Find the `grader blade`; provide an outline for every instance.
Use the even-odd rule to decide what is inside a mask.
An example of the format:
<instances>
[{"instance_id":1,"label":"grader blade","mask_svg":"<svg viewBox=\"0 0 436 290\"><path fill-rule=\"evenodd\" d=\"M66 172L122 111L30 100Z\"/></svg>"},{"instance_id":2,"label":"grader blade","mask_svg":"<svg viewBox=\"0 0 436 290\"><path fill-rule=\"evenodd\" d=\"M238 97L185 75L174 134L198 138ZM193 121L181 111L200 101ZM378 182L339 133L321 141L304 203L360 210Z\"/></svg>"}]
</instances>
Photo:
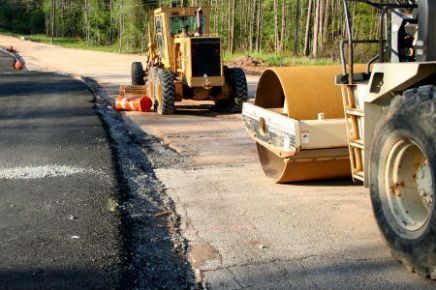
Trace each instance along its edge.
<instances>
[{"instance_id":1,"label":"grader blade","mask_svg":"<svg viewBox=\"0 0 436 290\"><path fill-rule=\"evenodd\" d=\"M119 90L119 95L124 97L131 98L141 98L147 95L146 85L120 85Z\"/></svg>"},{"instance_id":2,"label":"grader blade","mask_svg":"<svg viewBox=\"0 0 436 290\"><path fill-rule=\"evenodd\" d=\"M341 73L341 66L318 67L272 68L265 71L262 75L259 82L254 105L250 104L244 105L243 117L248 133L257 142L257 149L261 165L266 175L281 183L323 179L350 177L350 168L349 155L343 107L340 88L334 85L335 76Z\"/></svg>"}]
</instances>

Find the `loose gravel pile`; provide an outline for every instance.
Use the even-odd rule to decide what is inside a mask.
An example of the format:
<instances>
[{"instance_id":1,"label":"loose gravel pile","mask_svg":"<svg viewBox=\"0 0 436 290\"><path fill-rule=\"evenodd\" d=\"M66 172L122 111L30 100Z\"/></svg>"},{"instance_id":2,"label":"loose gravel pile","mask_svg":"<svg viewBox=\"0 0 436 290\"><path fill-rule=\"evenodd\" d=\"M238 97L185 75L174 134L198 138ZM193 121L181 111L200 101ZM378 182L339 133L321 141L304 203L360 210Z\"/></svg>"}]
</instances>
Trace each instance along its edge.
<instances>
[{"instance_id":1,"label":"loose gravel pile","mask_svg":"<svg viewBox=\"0 0 436 290\"><path fill-rule=\"evenodd\" d=\"M257 66L266 66L266 64L263 60L259 59L256 58L249 55L245 56L242 56L234 59L228 62L229 65L232 66L248 67Z\"/></svg>"}]
</instances>

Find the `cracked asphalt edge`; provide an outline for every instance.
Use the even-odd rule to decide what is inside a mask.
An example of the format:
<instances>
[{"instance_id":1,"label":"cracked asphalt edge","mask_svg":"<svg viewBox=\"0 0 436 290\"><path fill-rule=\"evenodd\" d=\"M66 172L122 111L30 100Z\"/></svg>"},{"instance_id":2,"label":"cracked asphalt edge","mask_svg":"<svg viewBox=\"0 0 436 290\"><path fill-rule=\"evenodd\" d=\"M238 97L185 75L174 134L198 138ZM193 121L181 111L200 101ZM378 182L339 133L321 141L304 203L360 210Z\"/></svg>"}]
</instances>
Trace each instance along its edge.
<instances>
[{"instance_id":1,"label":"cracked asphalt edge","mask_svg":"<svg viewBox=\"0 0 436 290\"><path fill-rule=\"evenodd\" d=\"M139 289L165 288L192 289L199 288L201 284L193 271L187 256L189 249L188 241L181 235L181 217L176 213L174 201L167 195L165 186L159 181L154 172L154 168L169 166L177 162L180 156L168 147L159 139L144 132L131 121L113 108L113 100L99 84L93 78L75 76L86 84L95 97L95 110L99 115L111 140L114 153L114 162L117 168L120 187L120 194L118 202L118 209L121 215L121 231L123 236L124 262L122 288Z\"/></svg>"}]
</instances>

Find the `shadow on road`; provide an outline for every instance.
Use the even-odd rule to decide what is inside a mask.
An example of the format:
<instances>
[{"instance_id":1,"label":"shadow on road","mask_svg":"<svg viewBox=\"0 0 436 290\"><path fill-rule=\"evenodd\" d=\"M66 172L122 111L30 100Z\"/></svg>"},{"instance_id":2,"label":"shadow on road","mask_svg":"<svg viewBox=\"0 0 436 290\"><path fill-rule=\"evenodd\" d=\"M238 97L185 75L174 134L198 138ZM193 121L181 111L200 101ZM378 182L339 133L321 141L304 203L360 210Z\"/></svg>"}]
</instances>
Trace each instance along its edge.
<instances>
[{"instance_id":1,"label":"shadow on road","mask_svg":"<svg viewBox=\"0 0 436 290\"><path fill-rule=\"evenodd\" d=\"M355 186L357 185L362 186L362 182L358 181L357 182L353 182L350 175L350 178L324 180L310 181L292 183L293 186L318 186L322 187L329 186Z\"/></svg>"},{"instance_id":2,"label":"shadow on road","mask_svg":"<svg viewBox=\"0 0 436 290\"><path fill-rule=\"evenodd\" d=\"M83 92L83 87L77 86L77 81L70 77L68 77L51 73L44 73L34 71L30 72L23 72L7 74L2 74L2 78L3 80L0 92L0 98L10 96L10 92L14 91L14 97L21 97L30 98L32 93L35 93L49 95L59 95L60 93L71 94L79 92Z\"/></svg>"},{"instance_id":3,"label":"shadow on road","mask_svg":"<svg viewBox=\"0 0 436 290\"><path fill-rule=\"evenodd\" d=\"M349 257L361 256L366 254L374 256L374 249L366 247L362 247L346 251L338 248L338 253L332 253L328 256L312 256L287 260L278 259L270 262L231 267L204 273L207 285L211 289L217 288L226 289L244 289L248 288L263 289L402 289L406 290L418 289L422 290L429 289L434 289L434 282L407 271L400 262L384 258L374 259L357 259L353 260Z\"/></svg>"},{"instance_id":4,"label":"shadow on road","mask_svg":"<svg viewBox=\"0 0 436 290\"><path fill-rule=\"evenodd\" d=\"M0 270L0 289L109 289L115 286L110 282L115 279L106 270L97 268L93 270L76 268L68 268L66 267L62 269L58 267L54 269L44 267L31 266L21 269Z\"/></svg>"},{"instance_id":5,"label":"shadow on road","mask_svg":"<svg viewBox=\"0 0 436 290\"><path fill-rule=\"evenodd\" d=\"M176 104L176 108L175 115L185 115L189 116L189 115L201 117L215 117L229 115L235 115L235 113L229 113L222 109L217 109L214 105L210 104L187 105L181 104Z\"/></svg>"}]
</instances>

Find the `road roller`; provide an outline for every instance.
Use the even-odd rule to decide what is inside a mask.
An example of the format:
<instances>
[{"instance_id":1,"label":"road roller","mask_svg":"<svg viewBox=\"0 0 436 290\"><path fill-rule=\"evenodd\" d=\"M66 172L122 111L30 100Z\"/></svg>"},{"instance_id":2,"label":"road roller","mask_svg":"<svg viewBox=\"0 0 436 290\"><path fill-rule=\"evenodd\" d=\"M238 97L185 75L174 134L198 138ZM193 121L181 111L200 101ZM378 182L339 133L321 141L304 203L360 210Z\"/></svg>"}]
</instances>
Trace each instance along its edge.
<instances>
[{"instance_id":1,"label":"road roller","mask_svg":"<svg viewBox=\"0 0 436 290\"><path fill-rule=\"evenodd\" d=\"M341 65L328 67L312 67L272 68L265 71L260 79L254 104L244 103L242 117L250 137L255 140L261 165L266 175L281 183L346 177L350 175L355 182L362 182L369 190L373 211L379 227L394 257L403 262L408 269L436 281L436 212L434 202L435 196L436 154L436 32L436 2L431 0L387 1L343 0L347 36L340 44ZM354 5L368 5L379 11L379 34L375 39L354 39L350 11L350 1ZM354 64L354 46L372 44L377 47L376 55L369 57L365 65Z\"/></svg>"}]
</instances>

